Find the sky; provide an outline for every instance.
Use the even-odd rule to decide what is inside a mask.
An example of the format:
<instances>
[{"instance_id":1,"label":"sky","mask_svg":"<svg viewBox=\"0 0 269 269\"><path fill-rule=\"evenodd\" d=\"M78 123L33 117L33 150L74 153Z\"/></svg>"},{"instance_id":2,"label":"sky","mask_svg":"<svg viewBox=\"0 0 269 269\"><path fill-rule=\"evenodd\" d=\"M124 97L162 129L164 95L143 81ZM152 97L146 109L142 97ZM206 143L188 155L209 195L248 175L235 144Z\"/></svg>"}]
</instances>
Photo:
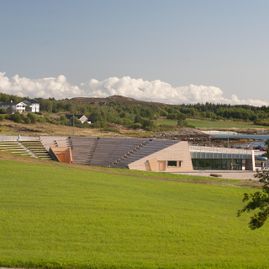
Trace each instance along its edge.
<instances>
[{"instance_id":1,"label":"sky","mask_svg":"<svg viewBox=\"0 0 269 269\"><path fill-rule=\"evenodd\" d=\"M120 94L140 99L173 103L217 102L237 104L244 103L259 105L269 105L269 52L268 17L269 1L264 0L98 0L0 0L0 91L33 97L52 97L61 98L77 96L105 96L115 94Z\"/></svg>"}]
</instances>

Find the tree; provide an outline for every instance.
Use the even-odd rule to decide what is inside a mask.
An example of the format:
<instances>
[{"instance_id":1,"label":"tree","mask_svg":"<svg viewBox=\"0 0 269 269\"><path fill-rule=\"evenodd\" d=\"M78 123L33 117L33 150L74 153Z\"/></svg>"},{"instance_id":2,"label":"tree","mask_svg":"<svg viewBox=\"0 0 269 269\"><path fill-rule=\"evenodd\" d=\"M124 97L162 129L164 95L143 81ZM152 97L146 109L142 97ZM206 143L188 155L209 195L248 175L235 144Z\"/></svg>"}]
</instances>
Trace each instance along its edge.
<instances>
[{"instance_id":1,"label":"tree","mask_svg":"<svg viewBox=\"0 0 269 269\"><path fill-rule=\"evenodd\" d=\"M262 227L266 221L269 216L269 170L264 170L259 172L254 176L259 179L259 182L263 184L262 189L261 191L257 191L251 194L245 193L243 198L243 202L247 202L247 203L242 209L238 211L238 216L241 216L241 214L247 212L247 213L251 212L256 211L253 216L251 216L249 223L249 227L253 230Z\"/></svg>"},{"instance_id":2,"label":"tree","mask_svg":"<svg viewBox=\"0 0 269 269\"><path fill-rule=\"evenodd\" d=\"M265 144L267 148L266 151L266 156L269 157L269 139L267 140L266 140Z\"/></svg>"},{"instance_id":3,"label":"tree","mask_svg":"<svg viewBox=\"0 0 269 269\"><path fill-rule=\"evenodd\" d=\"M185 115L180 113L179 115L178 113L176 120L177 118L177 126L178 126L182 127L186 125L186 116Z\"/></svg>"}]
</instances>

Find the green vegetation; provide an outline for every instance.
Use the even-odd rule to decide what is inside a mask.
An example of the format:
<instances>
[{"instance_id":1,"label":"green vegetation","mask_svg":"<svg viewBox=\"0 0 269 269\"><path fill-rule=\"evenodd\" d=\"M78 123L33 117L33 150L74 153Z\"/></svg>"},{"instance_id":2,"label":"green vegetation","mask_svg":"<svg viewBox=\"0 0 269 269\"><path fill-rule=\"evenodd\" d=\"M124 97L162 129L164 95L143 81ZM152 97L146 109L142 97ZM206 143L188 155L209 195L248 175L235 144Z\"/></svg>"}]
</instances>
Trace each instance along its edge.
<instances>
[{"instance_id":1,"label":"green vegetation","mask_svg":"<svg viewBox=\"0 0 269 269\"><path fill-rule=\"evenodd\" d=\"M257 191L253 193L247 194L249 193L244 193L243 203L244 202L246 202L246 204L242 209L238 211L238 216L241 216L242 213L249 212L254 212L254 215L252 215L249 222L249 226L252 230L257 229L263 226L267 220L269 216L269 171L267 170L262 170L264 171L260 171L255 175L259 180L259 182L263 185L261 191Z\"/></svg>"},{"instance_id":2,"label":"green vegetation","mask_svg":"<svg viewBox=\"0 0 269 269\"><path fill-rule=\"evenodd\" d=\"M161 118L156 120L156 124L159 126L163 125L164 126L171 126L175 127L177 125L177 121L172 119Z\"/></svg>"},{"instance_id":3,"label":"green vegetation","mask_svg":"<svg viewBox=\"0 0 269 269\"><path fill-rule=\"evenodd\" d=\"M157 173L147 173L122 169L108 169L67 166L55 163L42 163L35 161L0 160L0 265L7 266L70 268L172 268L234 268L256 268L268 268L268 243L269 229L268 224L256 231L251 231L247 226L248 217L236 218L237 209L241 207L241 197L244 192L252 190L246 187L241 187L238 181L229 181L225 184L224 179L214 179L189 177Z\"/></svg>"},{"instance_id":4,"label":"green vegetation","mask_svg":"<svg viewBox=\"0 0 269 269\"><path fill-rule=\"evenodd\" d=\"M243 129L264 128L264 126L257 125L250 121L229 120L216 120L196 119L187 119L187 123L190 125L200 129L225 129L236 128Z\"/></svg>"},{"instance_id":5,"label":"green vegetation","mask_svg":"<svg viewBox=\"0 0 269 269\"><path fill-rule=\"evenodd\" d=\"M265 126L257 125L250 121L230 120L225 120L221 119L217 120L199 119L195 119L187 118L186 121L186 126L188 126L201 129L229 129L236 128L243 129L264 128L268 128ZM177 121L175 120L165 119L161 118L155 121L158 126L169 126L176 127L177 125Z\"/></svg>"},{"instance_id":6,"label":"green vegetation","mask_svg":"<svg viewBox=\"0 0 269 269\"><path fill-rule=\"evenodd\" d=\"M37 122L41 121L55 124L68 125L75 125L76 127L93 128L115 128L115 126L121 126L131 129L143 129L147 131L159 131L174 130L179 127L216 128L249 128L268 127L269 111L269 107L255 107L244 105L235 106L220 104L212 104L208 103L204 104L184 105L172 105L140 101L120 96L114 96L106 98L77 98L60 100L40 98L36 100L40 103L42 113L35 119ZM17 102L23 100L23 98L0 93L0 101L9 102L12 100ZM11 117L7 116L8 119L18 122L31 123L30 119L17 116ZM80 123L77 118L82 114L86 115L92 123L92 125ZM0 116L0 120L6 117ZM73 119L74 113L77 116ZM6 111L0 111L2 114Z\"/></svg>"}]
</instances>

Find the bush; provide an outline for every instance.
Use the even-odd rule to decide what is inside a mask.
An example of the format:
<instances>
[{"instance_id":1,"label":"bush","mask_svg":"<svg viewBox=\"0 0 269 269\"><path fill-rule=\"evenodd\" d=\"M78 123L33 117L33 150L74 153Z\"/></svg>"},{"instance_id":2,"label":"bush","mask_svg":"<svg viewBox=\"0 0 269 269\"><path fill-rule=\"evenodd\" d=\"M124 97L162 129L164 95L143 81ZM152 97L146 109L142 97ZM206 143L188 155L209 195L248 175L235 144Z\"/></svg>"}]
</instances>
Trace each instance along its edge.
<instances>
[{"instance_id":1,"label":"bush","mask_svg":"<svg viewBox=\"0 0 269 269\"><path fill-rule=\"evenodd\" d=\"M118 128L110 126L109 126L102 128L103 131L110 132L119 133L119 132Z\"/></svg>"},{"instance_id":2,"label":"bush","mask_svg":"<svg viewBox=\"0 0 269 269\"><path fill-rule=\"evenodd\" d=\"M134 123L130 125L129 124L129 128L136 129L142 129L142 124L138 122L136 122Z\"/></svg>"},{"instance_id":3,"label":"bush","mask_svg":"<svg viewBox=\"0 0 269 269\"><path fill-rule=\"evenodd\" d=\"M0 121L4 120L5 118L6 120L6 115L4 114L0 114Z\"/></svg>"},{"instance_id":4,"label":"bush","mask_svg":"<svg viewBox=\"0 0 269 269\"><path fill-rule=\"evenodd\" d=\"M8 117L8 119L17 123L22 123L24 122L24 118L22 114L16 113L12 114Z\"/></svg>"},{"instance_id":5,"label":"bush","mask_svg":"<svg viewBox=\"0 0 269 269\"><path fill-rule=\"evenodd\" d=\"M36 123L37 119L37 117L32 113L28 113L27 116L27 121L29 121L29 123L34 123L32 124Z\"/></svg>"}]
</instances>

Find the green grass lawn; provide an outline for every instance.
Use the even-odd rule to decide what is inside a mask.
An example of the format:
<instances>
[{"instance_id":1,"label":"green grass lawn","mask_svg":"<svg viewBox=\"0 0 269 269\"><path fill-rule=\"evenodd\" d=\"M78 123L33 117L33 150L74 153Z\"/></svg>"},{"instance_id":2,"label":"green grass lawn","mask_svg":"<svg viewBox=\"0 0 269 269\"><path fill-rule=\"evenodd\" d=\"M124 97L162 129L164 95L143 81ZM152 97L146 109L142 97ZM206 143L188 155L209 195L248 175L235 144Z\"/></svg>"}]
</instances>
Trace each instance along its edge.
<instances>
[{"instance_id":1,"label":"green grass lawn","mask_svg":"<svg viewBox=\"0 0 269 269\"><path fill-rule=\"evenodd\" d=\"M169 119L159 118L161 119L157 119L156 122L156 123L158 126L161 125L172 126L176 126L177 124L177 120Z\"/></svg>"},{"instance_id":2,"label":"green grass lawn","mask_svg":"<svg viewBox=\"0 0 269 269\"><path fill-rule=\"evenodd\" d=\"M256 125L251 122L245 121L225 120L215 120L197 119L193 119L187 118L187 123L191 126L202 129L229 129L234 128L243 129L264 128L269 128L269 127L258 125ZM166 119L158 119L156 122L157 125L161 125L174 126L178 125L176 120Z\"/></svg>"},{"instance_id":3,"label":"green grass lawn","mask_svg":"<svg viewBox=\"0 0 269 269\"><path fill-rule=\"evenodd\" d=\"M241 121L227 120L213 120L193 119L189 119L187 120L188 124L189 124L197 128L206 129L213 129L211 128L223 129L228 128L226 129L233 128L245 129L262 128L266 128L266 127L253 124L252 122Z\"/></svg>"},{"instance_id":4,"label":"green grass lawn","mask_svg":"<svg viewBox=\"0 0 269 269\"><path fill-rule=\"evenodd\" d=\"M164 268L236 268L268 268L269 240L269 224L256 231L249 230L247 226L248 217L236 218L236 211L242 207L241 199L243 192L252 190L229 182L225 185L223 180L196 179L191 177L135 172L117 169L104 169L103 173L97 170L54 164L0 160L0 265L5 266L72 268Z\"/></svg>"}]
</instances>

